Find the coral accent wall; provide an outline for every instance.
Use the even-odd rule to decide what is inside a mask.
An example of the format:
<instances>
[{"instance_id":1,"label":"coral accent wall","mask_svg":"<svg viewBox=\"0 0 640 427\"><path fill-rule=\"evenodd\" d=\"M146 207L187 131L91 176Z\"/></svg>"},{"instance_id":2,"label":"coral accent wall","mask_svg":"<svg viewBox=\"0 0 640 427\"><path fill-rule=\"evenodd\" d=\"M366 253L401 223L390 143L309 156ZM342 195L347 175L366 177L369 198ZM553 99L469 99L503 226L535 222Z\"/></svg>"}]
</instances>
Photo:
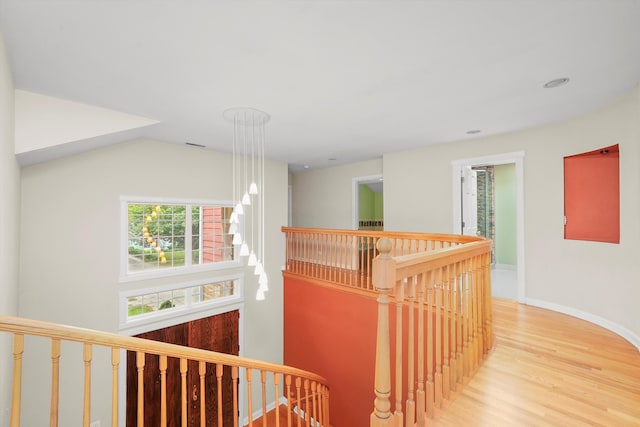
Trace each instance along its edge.
<instances>
[{"instance_id":1,"label":"coral accent wall","mask_svg":"<svg viewBox=\"0 0 640 427\"><path fill-rule=\"evenodd\" d=\"M375 351L377 312L377 303L374 297L369 297L342 291L285 276L284 285L284 364L311 371L323 376L328 380L330 389L330 414L331 424L336 427L352 427L368 425L373 406Z\"/></svg>"}]
</instances>

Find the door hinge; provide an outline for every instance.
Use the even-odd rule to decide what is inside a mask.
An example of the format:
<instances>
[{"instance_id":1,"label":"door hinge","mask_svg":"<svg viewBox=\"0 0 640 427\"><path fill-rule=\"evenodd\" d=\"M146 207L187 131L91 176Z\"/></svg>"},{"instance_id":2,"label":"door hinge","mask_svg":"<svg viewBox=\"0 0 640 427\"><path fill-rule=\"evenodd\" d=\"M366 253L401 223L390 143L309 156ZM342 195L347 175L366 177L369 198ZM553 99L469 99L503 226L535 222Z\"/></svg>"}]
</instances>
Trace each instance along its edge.
<instances>
[{"instance_id":1,"label":"door hinge","mask_svg":"<svg viewBox=\"0 0 640 427\"><path fill-rule=\"evenodd\" d=\"M567 219L566 215L564 216L563 217L563 223L566 227L567 223Z\"/></svg>"}]
</instances>

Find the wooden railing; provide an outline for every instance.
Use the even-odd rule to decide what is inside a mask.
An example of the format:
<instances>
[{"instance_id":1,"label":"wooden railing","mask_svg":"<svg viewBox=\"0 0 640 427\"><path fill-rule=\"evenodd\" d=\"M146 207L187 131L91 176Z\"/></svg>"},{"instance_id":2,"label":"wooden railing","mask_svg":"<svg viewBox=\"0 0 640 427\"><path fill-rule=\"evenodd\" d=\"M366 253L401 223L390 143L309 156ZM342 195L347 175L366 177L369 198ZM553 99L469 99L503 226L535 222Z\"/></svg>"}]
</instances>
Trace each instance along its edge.
<instances>
[{"instance_id":1,"label":"wooden railing","mask_svg":"<svg viewBox=\"0 0 640 427\"><path fill-rule=\"evenodd\" d=\"M309 279L369 291L374 291L372 276L373 259L378 255L376 244L382 238L388 238L392 243L392 256L399 256L417 253L423 253L456 246L477 240L477 238L469 236L419 233L405 233L378 231L363 231L282 227L286 237L286 273L299 275Z\"/></svg>"},{"instance_id":2,"label":"wooden railing","mask_svg":"<svg viewBox=\"0 0 640 427\"><path fill-rule=\"evenodd\" d=\"M29 359L39 358L36 363L51 365L51 377L42 379L36 388L50 387L49 423L51 427L59 425L60 401L60 386L65 380L60 373L60 360L64 355L62 349L80 352L78 369L84 371L83 388L73 393L82 403L82 426L90 427L92 407L106 403L92 401L92 371L94 349L111 354L108 366L93 366L111 373L111 426L117 426L119 417L119 371L121 367L121 356L126 350L135 352L137 372L137 426L145 426L145 387L159 387L160 401L159 406L161 427L167 426L167 409L173 405L183 427L187 425L188 402L192 399L191 390L187 390L186 375L191 366L197 367L200 380L200 390L204 390L206 377L213 375L217 384L214 402L204 402L206 393L200 393L200 426L236 426L245 424L237 416L240 404L239 387L243 388L248 416L247 426L329 426L329 390L325 379L312 373L289 367L230 355L114 334L13 317L0 316L0 331L12 334L14 360L10 427L20 427L21 405L30 411L46 412L46 408L36 408L22 392L24 370L34 366L25 365L25 354L30 351L30 344L34 344ZM159 368L156 374L160 385L144 384L145 360L150 355L157 359ZM169 375L179 375L181 386L180 398L173 402L167 399L167 379ZM222 421L223 403L233 405L232 423ZM213 405L217 406L216 419L206 419L204 408ZM41 338L24 340L28 336L44 337L51 351L42 351ZM231 391L223 392L222 381L232 384ZM174 364L179 365L179 372L172 372L166 367ZM274 401L278 407L267 416L267 406L273 407ZM81 343L74 347L64 342ZM79 355L69 355L72 360ZM255 393L254 389L260 389L261 393ZM67 392L65 400L70 400Z\"/></svg>"},{"instance_id":3,"label":"wooden railing","mask_svg":"<svg viewBox=\"0 0 640 427\"><path fill-rule=\"evenodd\" d=\"M378 312L374 407L370 422L370 426L426 426L426 419L434 416L435 408L440 408L444 399L449 399L451 391L455 391L473 375L493 346L490 267L491 240L475 238L476 241L431 252L394 256L393 240L381 239L378 243L379 256L374 260L373 282L378 292ZM390 310L395 312L395 344L390 342L389 320ZM391 366L392 355L396 366Z\"/></svg>"},{"instance_id":4,"label":"wooden railing","mask_svg":"<svg viewBox=\"0 0 640 427\"><path fill-rule=\"evenodd\" d=\"M316 229L284 228L287 247L286 274L303 277L308 280L357 292L378 293L378 312L374 409L370 419L371 426L425 426L427 419L434 416L437 407L472 376L493 346L490 263L491 259L491 240L471 236ZM395 318L395 331L389 331L391 309Z\"/></svg>"}]
</instances>

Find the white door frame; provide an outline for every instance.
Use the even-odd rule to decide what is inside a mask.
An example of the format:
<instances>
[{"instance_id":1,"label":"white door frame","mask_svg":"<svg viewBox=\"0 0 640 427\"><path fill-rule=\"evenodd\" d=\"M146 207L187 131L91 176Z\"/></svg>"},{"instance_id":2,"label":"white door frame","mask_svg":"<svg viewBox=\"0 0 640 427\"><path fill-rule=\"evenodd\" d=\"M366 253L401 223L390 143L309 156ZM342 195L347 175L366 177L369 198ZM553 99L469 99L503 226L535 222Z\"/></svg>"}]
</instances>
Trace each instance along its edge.
<instances>
[{"instance_id":1,"label":"white door frame","mask_svg":"<svg viewBox=\"0 0 640 427\"><path fill-rule=\"evenodd\" d=\"M453 234L461 234L461 185L460 178L462 168L466 166L484 166L508 164L515 163L516 187L516 251L517 287L517 301L520 303L525 303L526 292L525 279L524 209L524 151L515 152L456 160L452 161L453 214Z\"/></svg>"},{"instance_id":2,"label":"white door frame","mask_svg":"<svg viewBox=\"0 0 640 427\"><path fill-rule=\"evenodd\" d=\"M352 230L358 230L359 220L359 185L369 183L376 183L380 182L383 178L383 174L378 174L374 175L362 176L352 178Z\"/></svg>"}]
</instances>

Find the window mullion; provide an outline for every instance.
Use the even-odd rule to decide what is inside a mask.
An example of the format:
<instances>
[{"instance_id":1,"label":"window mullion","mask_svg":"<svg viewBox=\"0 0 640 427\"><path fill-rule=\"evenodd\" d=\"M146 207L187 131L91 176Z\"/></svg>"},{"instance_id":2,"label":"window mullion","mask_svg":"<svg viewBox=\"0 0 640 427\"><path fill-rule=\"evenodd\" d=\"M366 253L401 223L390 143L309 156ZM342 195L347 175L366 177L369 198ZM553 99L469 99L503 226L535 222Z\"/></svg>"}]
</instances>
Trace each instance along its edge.
<instances>
[{"instance_id":1,"label":"window mullion","mask_svg":"<svg viewBox=\"0 0 640 427\"><path fill-rule=\"evenodd\" d=\"M188 267L192 265L192 205L187 204L185 210L185 262L185 266Z\"/></svg>"}]
</instances>

